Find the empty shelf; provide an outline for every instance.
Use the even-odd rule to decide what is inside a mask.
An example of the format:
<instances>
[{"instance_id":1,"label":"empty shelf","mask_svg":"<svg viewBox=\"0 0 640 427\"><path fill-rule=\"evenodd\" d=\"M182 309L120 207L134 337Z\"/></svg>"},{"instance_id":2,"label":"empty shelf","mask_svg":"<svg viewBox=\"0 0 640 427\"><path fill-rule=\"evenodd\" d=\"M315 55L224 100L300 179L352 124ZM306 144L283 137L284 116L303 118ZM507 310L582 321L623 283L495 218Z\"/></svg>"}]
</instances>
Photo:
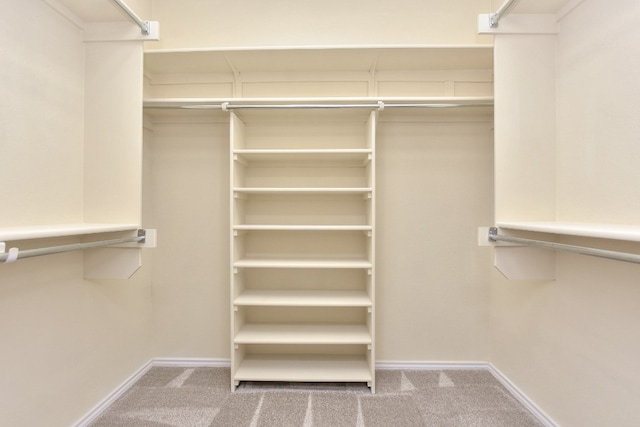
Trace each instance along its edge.
<instances>
[{"instance_id":1,"label":"empty shelf","mask_svg":"<svg viewBox=\"0 0 640 427\"><path fill-rule=\"evenodd\" d=\"M240 306L297 306L320 307L369 307L373 304L371 298L363 291L340 291L318 290L246 290L234 300L234 304Z\"/></svg>"},{"instance_id":2,"label":"empty shelf","mask_svg":"<svg viewBox=\"0 0 640 427\"><path fill-rule=\"evenodd\" d=\"M248 355L241 362L234 376L236 381L288 381L311 382L368 382L372 380L372 374L365 356L335 355L314 356L292 355L270 355Z\"/></svg>"},{"instance_id":3,"label":"empty shelf","mask_svg":"<svg viewBox=\"0 0 640 427\"><path fill-rule=\"evenodd\" d=\"M362 324L298 324L263 323L259 324L245 324L236 335L234 340L234 344L370 344L372 340L371 335L366 325Z\"/></svg>"},{"instance_id":4,"label":"empty shelf","mask_svg":"<svg viewBox=\"0 0 640 427\"><path fill-rule=\"evenodd\" d=\"M234 225L234 230L243 231L241 230L254 231L370 231L374 228L369 225L310 225L312 224L304 225L280 225L252 224Z\"/></svg>"},{"instance_id":5,"label":"empty shelf","mask_svg":"<svg viewBox=\"0 0 640 427\"><path fill-rule=\"evenodd\" d=\"M361 268L372 268L372 263L365 259L284 259L244 258L234 262L233 266L237 268Z\"/></svg>"},{"instance_id":6,"label":"empty shelf","mask_svg":"<svg viewBox=\"0 0 640 427\"><path fill-rule=\"evenodd\" d=\"M364 194L372 192L372 188L366 187L304 187L300 188L276 187L234 187L232 191L236 193L255 194Z\"/></svg>"}]
</instances>

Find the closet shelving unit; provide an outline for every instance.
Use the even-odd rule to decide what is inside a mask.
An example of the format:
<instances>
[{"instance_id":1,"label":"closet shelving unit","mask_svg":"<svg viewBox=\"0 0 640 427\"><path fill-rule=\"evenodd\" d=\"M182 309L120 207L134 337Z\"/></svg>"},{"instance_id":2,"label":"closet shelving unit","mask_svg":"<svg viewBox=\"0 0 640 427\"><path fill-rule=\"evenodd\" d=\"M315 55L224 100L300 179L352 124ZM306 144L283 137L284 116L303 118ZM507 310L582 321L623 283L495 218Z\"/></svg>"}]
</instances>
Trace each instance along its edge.
<instances>
[{"instance_id":1,"label":"closet shelving unit","mask_svg":"<svg viewBox=\"0 0 640 427\"><path fill-rule=\"evenodd\" d=\"M68 21L70 26L82 29L82 36L75 38L61 38L56 46L69 55L58 58L52 53L40 52L42 46L35 46L39 53L35 62L22 69L23 80L5 88L4 96L14 104L13 114L40 117L37 122L25 128L22 120L8 120L6 128L7 142L2 154L15 160L2 169L2 177L8 189L3 195L4 206L0 230L0 249L15 246L32 248L53 243L47 239L64 239L75 243L136 236L141 223L141 126L142 84L139 77L143 70L143 41L158 39L157 24L151 34L144 34L108 1L90 3L76 0L62 0L46 3ZM129 276L139 265L139 250L120 251L123 263L101 256L103 248L85 252L84 276L93 278ZM23 101L34 96L41 100L36 103ZM33 42L27 38L25 46Z\"/></svg>"},{"instance_id":2,"label":"closet shelving unit","mask_svg":"<svg viewBox=\"0 0 640 427\"><path fill-rule=\"evenodd\" d=\"M293 111L231 111L232 251L232 325L234 386L243 380L314 381L337 381L368 382L373 390L374 330L374 215L375 139L376 111L302 109ZM354 270L345 275L343 270Z\"/></svg>"},{"instance_id":3,"label":"closet shelving unit","mask_svg":"<svg viewBox=\"0 0 640 427\"><path fill-rule=\"evenodd\" d=\"M230 227L231 389L245 381L364 382L375 392L375 187L376 129L381 121L414 120L418 117L449 121L492 114L492 46L439 46L332 47L148 51L145 56L145 111L152 122L229 121L230 145Z\"/></svg>"},{"instance_id":4,"label":"closet shelving unit","mask_svg":"<svg viewBox=\"0 0 640 427\"><path fill-rule=\"evenodd\" d=\"M479 33L494 35L496 84L495 133L495 224L503 235L548 241L554 243L587 242L590 247L637 252L640 230L635 212L640 200L633 186L625 185L636 177L629 148L637 146L631 133L631 121L619 124L620 134L613 136L605 130L585 132L585 120L607 103L618 103L617 91L609 89L611 80L603 74L601 79L593 79L592 72L584 62L576 61L582 54L578 47L563 38L559 22L566 15L573 12L580 2L519 0L494 29L489 24L490 16L482 15L479 20ZM497 246L496 251L496 265L509 279L555 280L556 253L539 247ZM605 152L610 161L588 162L590 153ZM606 62L604 69L626 69L628 64ZM594 32L583 40L583 46L598 37ZM587 91L582 83L588 79L590 83ZM528 61L532 52L536 52L534 61ZM612 165L617 165L617 170L612 173Z\"/></svg>"}]
</instances>

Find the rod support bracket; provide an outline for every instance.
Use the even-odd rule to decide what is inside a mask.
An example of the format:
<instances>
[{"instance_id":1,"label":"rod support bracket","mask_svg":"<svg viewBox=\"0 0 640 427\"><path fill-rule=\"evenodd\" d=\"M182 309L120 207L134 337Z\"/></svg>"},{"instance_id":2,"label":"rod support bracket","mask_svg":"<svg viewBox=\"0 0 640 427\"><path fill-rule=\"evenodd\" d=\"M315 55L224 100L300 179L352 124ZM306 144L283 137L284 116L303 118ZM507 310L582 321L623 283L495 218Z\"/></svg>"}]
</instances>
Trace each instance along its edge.
<instances>
[{"instance_id":1,"label":"rod support bracket","mask_svg":"<svg viewBox=\"0 0 640 427\"><path fill-rule=\"evenodd\" d=\"M489 16L489 26L492 28L498 28L498 14L496 13L490 13Z\"/></svg>"},{"instance_id":2,"label":"rod support bracket","mask_svg":"<svg viewBox=\"0 0 640 427\"><path fill-rule=\"evenodd\" d=\"M498 232L498 228L496 227L489 227L488 236L488 240L492 242L494 242L496 241L494 237L495 236L497 236Z\"/></svg>"}]
</instances>

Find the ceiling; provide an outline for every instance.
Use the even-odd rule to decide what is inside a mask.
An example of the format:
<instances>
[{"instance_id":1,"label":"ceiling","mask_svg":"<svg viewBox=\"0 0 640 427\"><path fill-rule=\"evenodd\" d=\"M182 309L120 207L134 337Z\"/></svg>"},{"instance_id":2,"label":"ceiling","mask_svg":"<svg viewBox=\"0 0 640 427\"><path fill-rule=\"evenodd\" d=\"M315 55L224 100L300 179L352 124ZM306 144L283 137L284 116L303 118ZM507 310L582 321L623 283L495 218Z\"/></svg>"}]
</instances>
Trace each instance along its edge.
<instances>
[{"instance_id":1,"label":"ceiling","mask_svg":"<svg viewBox=\"0 0 640 427\"><path fill-rule=\"evenodd\" d=\"M117 6L113 0L58 0L58 2L64 5L76 15L84 22L116 22L129 20L128 16ZM515 4L508 13L531 13L554 14L564 7L567 4L576 0L516 0ZM125 1L136 13L135 1Z\"/></svg>"}]
</instances>

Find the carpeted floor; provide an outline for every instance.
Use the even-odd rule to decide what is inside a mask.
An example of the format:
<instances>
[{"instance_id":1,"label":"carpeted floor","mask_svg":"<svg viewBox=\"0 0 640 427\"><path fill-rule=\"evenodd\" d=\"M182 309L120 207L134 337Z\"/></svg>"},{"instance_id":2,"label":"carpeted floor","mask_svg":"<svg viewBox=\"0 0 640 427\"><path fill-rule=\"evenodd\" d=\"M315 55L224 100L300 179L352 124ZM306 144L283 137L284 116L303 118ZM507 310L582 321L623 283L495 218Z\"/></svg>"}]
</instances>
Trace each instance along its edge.
<instances>
[{"instance_id":1,"label":"carpeted floor","mask_svg":"<svg viewBox=\"0 0 640 427\"><path fill-rule=\"evenodd\" d=\"M254 427L396 427L426 426L443 427L538 427L542 426L487 370L379 370L376 374L376 394L371 394L366 385L348 384L242 383L235 393L230 393L229 368L193 368L153 367L93 423L91 427L164 427L168 426L189 427L239 426Z\"/></svg>"}]
</instances>

